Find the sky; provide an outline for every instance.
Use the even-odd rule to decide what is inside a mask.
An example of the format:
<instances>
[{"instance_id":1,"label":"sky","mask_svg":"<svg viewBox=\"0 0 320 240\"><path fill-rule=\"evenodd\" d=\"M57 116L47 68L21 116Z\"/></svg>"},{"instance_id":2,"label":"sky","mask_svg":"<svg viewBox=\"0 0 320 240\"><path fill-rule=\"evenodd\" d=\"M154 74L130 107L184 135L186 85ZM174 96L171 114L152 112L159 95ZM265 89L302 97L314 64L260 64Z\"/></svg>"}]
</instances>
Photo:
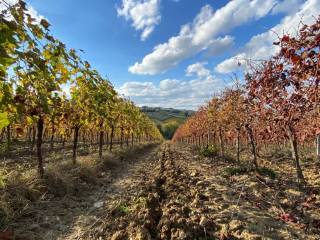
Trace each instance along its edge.
<instances>
[{"instance_id":1,"label":"sky","mask_svg":"<svg viewBox=\"0 0 320 240\"><path fill-rule=\"evenodd\" d=\"M320 12L320 0L89 0L26 0L33 14L44 17L51 23L51 32L70 48L81 49L86 52L80 55L86 60L104 76L110 80L120 94L129 98L139 105L170 107L184 109L196 109L224 88L232 84L232 75L237 74L240 79L246 69L248 60L265 60L278 51L277 46L273 45L279 36L286 34L296 34L300 22L308 24L313 22Z\"/></svg>"}]
</instances>

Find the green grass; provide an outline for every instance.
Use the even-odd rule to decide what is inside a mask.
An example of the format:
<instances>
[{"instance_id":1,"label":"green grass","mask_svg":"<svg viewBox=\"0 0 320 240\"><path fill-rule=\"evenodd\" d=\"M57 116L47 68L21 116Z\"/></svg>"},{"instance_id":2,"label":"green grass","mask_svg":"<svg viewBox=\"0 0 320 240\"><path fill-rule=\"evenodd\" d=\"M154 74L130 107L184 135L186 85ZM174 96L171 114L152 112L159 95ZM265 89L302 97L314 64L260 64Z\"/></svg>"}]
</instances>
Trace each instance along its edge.
<instances>
[{"instance_id":1,"label":"green grass","mask_svg":"<svg viewBox=\"0 0 320 240\"><path fill-rule=\"evenodd\" d=\"M142 107L142 111L146 113L150 118L156 122L165 122L166 120L173 119L183 122L186 118L193 114L193 111L187 110L170 109L162 108L156 108L146 107Z\"/></svg>"},{"instance_id":2,"label":"green grass","mask_svg":"<svg viewBox=\"0 0 320 240\"><path fill-rule=\"evenodd\" d=\"M121 204L117 207L117 211L122 214L126 214L130 212L130 208L125 204Z\"/></svg>"},{"instance_id":3,"label":"green grass","mask_svg":"<svg viewBox=\"0 0 320 240\"><path fill-rule=\"evenodd\" d=\"M272 170L272 169L265 167L260 168L258 169L258 173L264 176L267 176L271 178L271 179L275 179L276 178L276 174L275 171Z\"/></svg>"},{"instance_id":4,"label":"green grass","mask_svg":"<svg viewBox=\"0 0 320 240\"><path fill-rule=\"evenodd\" d=\"M210 146L208 147L202 148L200 151L200 155L204 157L208 157L212 158L218 156L219 151L216 147L212 146Z\"/></svg>"},{"instance_id":5,"label":"green grass","mask_svg":"<svg viewBox=\"0 0 320 240\"><path fill-rule=\"evenodd\" d=\"M161 108L141 107L142 111L152 120L155 122L162 134L166 139L171 139L173 136L177 128L182 124L183 124L188 117L193 114L193 111L187 110L181 110L173 109Z\"/></svg>"},{"instance_id":6,"label":"green grass","mask_svg":"<svg viewBox=\"0 0 320 240\"><path fill-rule=\"evenodd\" d=\"M252 168L247 167L243 166L238 166L240 167L229 167L224 170L224 174L222 174L226 177L229 177L238 175L242 175L247 174L255 170ZM262 167L257 170L257 171L260 175L268 177L272 179L275 179L277 175L275 171L269 168L265 167Z\"/></svg>"},{"instance_id":7,"label":"green grass","mask_svg":"<svg viewBox=\"0 0 320 240\"><path fill-rule=\"evenodd\" d=\"M224 170L224 174L226 177L230 177L236 175L240 175L247 174L250 170L247 168L243 166L239 167L229 167Z\"/></svg>"}]
</instances>

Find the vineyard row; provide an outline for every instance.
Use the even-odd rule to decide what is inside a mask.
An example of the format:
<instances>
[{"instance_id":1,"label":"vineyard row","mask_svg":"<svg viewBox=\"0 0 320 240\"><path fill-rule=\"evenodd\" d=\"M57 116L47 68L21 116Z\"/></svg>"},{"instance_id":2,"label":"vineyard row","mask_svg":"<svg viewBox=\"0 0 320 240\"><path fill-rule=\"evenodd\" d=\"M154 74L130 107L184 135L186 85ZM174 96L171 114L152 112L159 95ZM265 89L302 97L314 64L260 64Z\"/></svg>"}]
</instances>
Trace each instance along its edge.
<instances>
[{"instance_id":1,"label":"vineyard row","mask_svg":"<svg viewBox=\"0 0 320 240\"><path fill-rule=\"evenodd\" d=\"M61 141L62 145L67 141L73 141L73 162L76 163L77 149L79 140L92 143L96 141L99 145L99 156L102 157L103 146L107 141L111 151L115 137L121 143L132 143L142 141L155 141L163 139L154 123L129 100L118 95L111 83L92 68L90 64L82 59L76 50L68 48L50 33L50 24L46 19L36 20L30 14L24 1L19 1L13 5L8 4L5 0L0 0L0 9L4 9L0 13L0 119L1 141L6 140L6 148L9 153L13 135L19 140L27 140L36 146L39 173L42 177L44 173L42 147L44 141L50 141L52 146L54 142Z\"/></svg>"},{"instance_id":2,"label":"vineyard row","mask_svg":"<svg viewBox=\"0 0 320 240\"><path fill-rule=\"evenodd\" d=\"M246 71L244 84L235 78L235 86L226 89L219 95L214 97L183 125L175 133L174 140L196 145L213 145L218 146L221 156L225 155L225 147L236 142L236 157L239 162L242 145L246 141L250 146L252 157L252 164L255 168L259 167L258 161L260 145L279 146L284 146L289 143L296 170L297 178L300 183L306 182L300 164L300 154L299 150L303 144L313 145L316 141L316 156L320 161L320 100L319 96L320 70L320 17L318 17L312 25L301 24L298 33L294 36L285 35L273 44L278 46L278 54L266 61L246 61Z\"/></svg>"}]
</instances>

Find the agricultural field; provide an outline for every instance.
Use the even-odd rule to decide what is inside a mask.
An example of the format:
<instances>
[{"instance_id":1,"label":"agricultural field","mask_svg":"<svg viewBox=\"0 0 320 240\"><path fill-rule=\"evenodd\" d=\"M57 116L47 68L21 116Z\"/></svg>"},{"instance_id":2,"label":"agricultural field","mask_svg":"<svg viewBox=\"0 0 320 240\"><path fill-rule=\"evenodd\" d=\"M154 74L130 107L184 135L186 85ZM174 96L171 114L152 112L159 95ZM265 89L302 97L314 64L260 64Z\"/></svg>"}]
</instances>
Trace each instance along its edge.
<instances>
[{"instance_id":1,"label":"agricultural field","mask_svg":"<svg viewBox=\"0 0 320 240\"><path fill-rule=\"evenodd\" d=\"M318 182L320 175L318 170L319 164L309 163L304 164L309 170L306 175L310 184L315 184L316 188L309 188L306 192L300 191L294 176L282 170L291 168L284 160L280 160L280 164L274 165L273 156L264 162L267 167L262 168L259 172L243 167L247 164L244 160L241 168L233 158L205 157L197 149L182 145L165 144L161 147L155 160L150 162L152 174L148 168L142 173L142 182L132 187L137 189L134 195L123 199L110 208L92 230L83 234L81 239L96 239L100 237L110 239L262 239L319 239L319 209L320 200L318 194Z\"/></svg>"},{"instance_id":2,"label":"agricultural field","mask_svg":"<svg viewBox=\"0 0 320 240\"><path fill-rule=\"evenodd\" d=\"M170 109L160 108L142 107L142 112L144 112L149 118L155 122L158 128L162 134L166 139L171 139L173 136L178 127L189 117L195 112L190 110L186 110Z\"/></svg>"},{"instance_id":3,"label":"agricultural field","mask_svg":"<svg viewBox=\"0 0 320 240\"><path fill-rule=\"evenodd\" d=\"M48 175L45 181L40 181L29 171L25 167L23 175L9 176L5 192L14 209L14 217L8 223L15 231L16 239L188 239L262 239L318 239L320 235L319 226L320 208L319 187L319 163L307 159L302 163L309 186L302 191L296 181L292 165L287 161L288 153L276 151L271 155L259 160L263 165L258 172L247 167L250 163L245 160L248 153L243 152L240 166L231 154L222 158L212 150L210 156L198 148L180 144L166 143L162 145L149 145L124 151L116 150L113 155L106 155L101 161L94 152L79 158L79 164L75 167L70 163L52 158L48 168ZM28 224L31 218L34 223ZM6 231L7 236L12 232ZM10 171L10 164L6 168Z\"/></svg>"},{"instance_id":4,"label":"agricultural field","mask_svg":"<svg viewBox=\"0 0 320 240\"><path fill-rule=\"evenodd\" d=\"M135 0L85 1L79 0L76 5L70 1L0 0L0 240L320 240L320 0L291 1L285 0L182 1ZM141 33L140 38L131 33L130 29ZM86 54L79 46L85 46L91 53ZM199 8L200 12L191 20L190 16ZM127 62L143 57L128 67ZM149 47L151 52L141 57ZM174 36L167 37L174 29Z\"/></svg>"}]
</instances>

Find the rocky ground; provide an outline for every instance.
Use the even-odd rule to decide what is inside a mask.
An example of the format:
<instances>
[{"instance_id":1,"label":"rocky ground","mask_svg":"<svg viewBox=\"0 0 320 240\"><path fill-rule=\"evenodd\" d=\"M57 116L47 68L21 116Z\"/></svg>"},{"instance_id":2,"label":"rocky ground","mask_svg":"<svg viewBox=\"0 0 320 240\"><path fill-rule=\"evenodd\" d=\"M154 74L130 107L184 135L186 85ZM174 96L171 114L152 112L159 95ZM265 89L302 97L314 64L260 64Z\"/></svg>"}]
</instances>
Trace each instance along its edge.
<instances>
[{"instance_id":1,"label":"rocky ground","mask_svg":"<svg viewBox=\"0 0 320 240\"><path fill-rule=\"evenodd\" d=\"M237 164L230 160L216 158L211 159L198 156L197 152L188 147L166 143L160 147L151 149L138 156L114 162L108 171L102 171L98 183L89 187L87 191L79 197L62 197L39 203L39 216L24 217L15 228L25 230L19 233L20 239L72 239L151 240L190 239L194 240L233 239L308 239L313 240L320 239L320 197L319 193L320 183L319 165L309 163L304 170L309 186L303 190L299 189L294 180L294 173L287 161L264 162L274 169L276 173L275 178L252 171L230 174L230 169L237 169ZM29 226L22 228L21 224Z\"/></svg>"}]
</instances>

